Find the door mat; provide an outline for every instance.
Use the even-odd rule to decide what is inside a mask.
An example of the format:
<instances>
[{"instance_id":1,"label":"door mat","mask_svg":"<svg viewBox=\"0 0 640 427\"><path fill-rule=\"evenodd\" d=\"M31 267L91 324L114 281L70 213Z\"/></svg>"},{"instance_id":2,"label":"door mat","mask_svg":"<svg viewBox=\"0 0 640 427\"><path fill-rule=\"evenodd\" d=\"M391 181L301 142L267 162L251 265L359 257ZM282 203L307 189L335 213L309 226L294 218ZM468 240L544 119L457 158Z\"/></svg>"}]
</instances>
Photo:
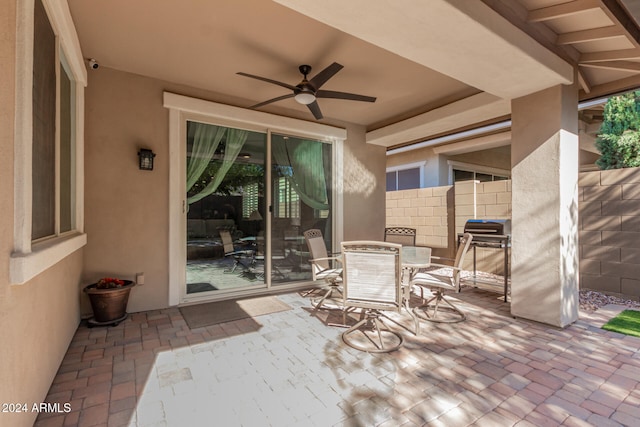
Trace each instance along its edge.
<instances>
[{"instance_id":1,"label":"door mat","mask_svg":"<svg viewBox=\"0 0 640 427\"><path fill-rule=\"evenodd\" d=\"M189 327L193 329L241 319L290 310L291 307L274 296L266 296L246 299L221 301L196 305L181 307L180 310Z\"/></svg>"},{"instance_id":2,"label":"door mat","mask_svg":"<svg viewBox=\"0 0 640 427\"><path fill-rule=\"evenodd\" d=\"M188 283L187 286L187 294L203 292L217 290L218 288L207 282L202 282L198 283Z\"/></svg>"},{"instance_id":3,"label":"door mat","mask_svg":"<svg viewBox=\"0 0 640 427\"><path fill-rule=\"evenodd\" d=\"M601 327L606 330L634 336L640 337L640 311L634 310L624 310L618 315L607 322L607 323Z\"/></svg>"}]
</instances>

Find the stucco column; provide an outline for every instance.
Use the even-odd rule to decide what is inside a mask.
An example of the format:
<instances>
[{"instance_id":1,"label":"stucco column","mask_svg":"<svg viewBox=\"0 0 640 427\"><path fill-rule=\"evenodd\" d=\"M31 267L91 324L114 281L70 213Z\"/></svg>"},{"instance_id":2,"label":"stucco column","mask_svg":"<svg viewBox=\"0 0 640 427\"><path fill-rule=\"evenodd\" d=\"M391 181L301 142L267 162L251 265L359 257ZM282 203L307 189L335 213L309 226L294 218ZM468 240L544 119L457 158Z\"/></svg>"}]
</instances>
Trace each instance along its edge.
<instances>
[{"instance_id":1,"label":"stucco column","mask_svg":"<svg viewBox=\"0 0 640 427\"><path fill-rule=\"evenodd\" d=\"M512 171L512 268L511 311L513 315L563 328L578 319L578 294L578 175L579 161L578 136L578 92L575 86L560 85L530 95L512 100L512 142L511 149Z\"/></svg>"}]
</instances>

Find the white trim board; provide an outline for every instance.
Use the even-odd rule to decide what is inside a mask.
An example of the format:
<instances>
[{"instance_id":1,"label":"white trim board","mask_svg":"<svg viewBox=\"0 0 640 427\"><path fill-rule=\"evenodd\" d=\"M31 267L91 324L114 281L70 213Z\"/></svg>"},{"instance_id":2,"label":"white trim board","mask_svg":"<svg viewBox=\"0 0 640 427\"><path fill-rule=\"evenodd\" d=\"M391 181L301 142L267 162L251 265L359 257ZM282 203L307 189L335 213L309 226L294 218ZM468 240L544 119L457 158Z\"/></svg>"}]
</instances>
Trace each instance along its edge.
<instances>
[{"instance_id":1,"label":"white trim board","mask_svg":"<svg viewBox=\"0 0 640 427\"><path fill-rule=\"evenodd\" d=\"M436 154L454 155L472 152L511 145L511 131L495 134L489 135L463 141L436 147L432 150Z\"/></svg>"},{"instance_id":2,"label":"white trim board","mask_svg":"<svg viewBox=\"0 0 640 427\"><path fill-rule=\"evenodd\" d=\"M43 0L43 4L60 48L64 53L64 58L74 81L75 107L72 113L73 117L75 145L73 154L75 162L75 182L72 188L75 200L74 230L33 244L31 239L32 201L32 169L33 111L32 107L33 93L34 0L17 1L16 12L16 76L14 150L14 222L13 251L9 260L10 284L20 285L46 270L86 244L87 240L84 230L84 88L87 84L87 76L84 61L71 15L66 1ZM58 50L55 55L57 64L62 63ZM58 110L55 117L59 117Z\"/></svg>"},{"instance_id":3,"label":"white trim board","mask_svg":"<svg viewBox=\"0 0 640 427\"><path fill-rule=\"evenodd\" d=\"M247 124L277 132L291 133L297 135L310 137L322 141L332 141L344 140L348 137L345 129L318 123L305 121L258 111L250 110L237 107L184 96L164 91L164 104L166 108L179 110L184 113L190 113L199 114L237 124Z\"/></svg>"}]
</instances>

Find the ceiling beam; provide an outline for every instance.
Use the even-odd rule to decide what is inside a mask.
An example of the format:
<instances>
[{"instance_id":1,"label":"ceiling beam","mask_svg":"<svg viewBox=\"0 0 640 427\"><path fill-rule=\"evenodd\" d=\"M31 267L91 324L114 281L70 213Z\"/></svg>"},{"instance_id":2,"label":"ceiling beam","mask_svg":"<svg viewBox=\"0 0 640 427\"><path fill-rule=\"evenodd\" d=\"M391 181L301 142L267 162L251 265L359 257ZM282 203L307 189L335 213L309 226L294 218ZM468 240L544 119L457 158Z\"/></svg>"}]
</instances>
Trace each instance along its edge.
<instances>
[{"instance_id":1,"label":"ceiling beam","mask_svg":"<svg viewBox=\"0 0 640 427\"><path fill-rule=\"evenodd\" d=\"M579 57L580 53L573 45L559 45L555 43L558 36L550 27L543 23L532 23L527 21L529 11L519 2L511 0L481 0L486 4L510 22L528 34L545 47L566 61L572 64L576 64Z\"/></svg>"},{"instance_id":2,"label":"ceiling beam","mask_svg":"<svg viewBox=\"0 0 640 427\"><path fill-rule=\"evenodd\" d=\"M591 86L588 79L580 69L578 69L577 72L577 76L579 84L583 91L587 94L591 92Z\"/></svg>"},{"instance_id":3,"label":"ceiling beam","mask_svg":"<svg viewBox=\"0 0 640 427\"><path fill-rule=\"evenodd\" d=\"M433 148L433 152L436 154L454 155L500 147L503 146L510 145L511 141L511 131L504 132L483 136L440 146Z\"/></svg>"},{"instance_id":4,"label":"ceiling beam","mask_svg":"<svg viewBox=\"0 0 640 427\"><path fill-rule=\"evenodd\" d=\"M589 53L583 53L580 57L579 62L582 66L585 63L612 61L619 60L640 59L640 48L635 48L631 49L627 49L610 51L595 52Z\"/></svg>"},{"instance_id":5,"label":"ceiling beam","mask_svg":"<svg viewBox=\"0 0 640 427\"><path fill-rule=\"evenodd\" d=\"M618 37L625 37L620 28L614 24L610 26L565 33L557 36L556 43L560 45L567 45L586 42L613 38Z\"/></svg>"},{"instance_id":6,"label":"ceiling beam","mask_svg":"<svg viewBox=\"0 0 640 427\"><path fill-rule=\"evenodd\" d=\"M623 79L597 85L593 85L591 88L591 92L587 95L581 91L580 95L580 99L592 99L604 96L609 96L613 94L621 93L630 90L636 90L640 85L640 75L636 74Z\"/></svg>"},{"instance_id":7,"label":"ceiling beam","mask_svg":"<svg viewBox=\"0 0 640 427\"><path fill-rule=\"evenodd\" d=\"M498 98L487 93L480 93L461 100L382 128L367 132L366 137L367 143L388 147L420 139L428 139L433 136L454 130L468 125L493 119L510 114L511 101Z\"/></svg>"},{"instance_id":8,"label":"ceiling beam","mask_svg":"<svg viewBox=\"0 0 640 427\"><path fill-rule=\"evenodd\" d=\"M618 0L601 0L604 6L603 11L612 21L619 24L622 30L632 44L637 47L640 47L640 29L635 21L624 8L620 5Z\"/></svg>"},{"instance_id":9,"label":"ceiling beam","mask_svg":"<svg viewBox=\"0 0 640 427\"><path fill-rule=\"evenodd\" d=\"M585 12L586 11L602 8L600 0L575 0L570 2L542 8L531 10L528 15L528 22L542 22L565 17Z\"/></svg>"},{"instance_id":10,"label":"ceiling beam","mask_svg":"<svg viewBox=\"0 0 640 427\"><path fill-rule=\"evenodd\" d=\"M623 71L636 72L640 72L640 62L626 61L602 61L604 62L581 63L580 66L585 67L607 69Z\"/></svg>"}]
</instances>

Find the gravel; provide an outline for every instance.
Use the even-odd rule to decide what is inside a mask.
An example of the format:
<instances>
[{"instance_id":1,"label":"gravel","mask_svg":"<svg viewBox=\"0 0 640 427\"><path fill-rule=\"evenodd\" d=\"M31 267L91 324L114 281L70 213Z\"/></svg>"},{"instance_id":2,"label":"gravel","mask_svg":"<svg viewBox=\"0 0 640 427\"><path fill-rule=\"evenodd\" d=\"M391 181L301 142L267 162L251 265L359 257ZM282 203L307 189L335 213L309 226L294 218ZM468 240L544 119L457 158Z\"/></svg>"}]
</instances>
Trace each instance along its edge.
<instances>
[{"instance_id":1,"label":"gravel","mask_svg":"<svg viewBox=\"0 0 640 427\"><path fill-rule=\"evenodd\" d=\"M640 301L629 300L613 296L609 296L599 292L588 290L581 290L579 294L579 302L581 311L593 312L603 306L610 304L614 304L626 306L632 308L640 308Z\"/></svg>"}]
</instances>

